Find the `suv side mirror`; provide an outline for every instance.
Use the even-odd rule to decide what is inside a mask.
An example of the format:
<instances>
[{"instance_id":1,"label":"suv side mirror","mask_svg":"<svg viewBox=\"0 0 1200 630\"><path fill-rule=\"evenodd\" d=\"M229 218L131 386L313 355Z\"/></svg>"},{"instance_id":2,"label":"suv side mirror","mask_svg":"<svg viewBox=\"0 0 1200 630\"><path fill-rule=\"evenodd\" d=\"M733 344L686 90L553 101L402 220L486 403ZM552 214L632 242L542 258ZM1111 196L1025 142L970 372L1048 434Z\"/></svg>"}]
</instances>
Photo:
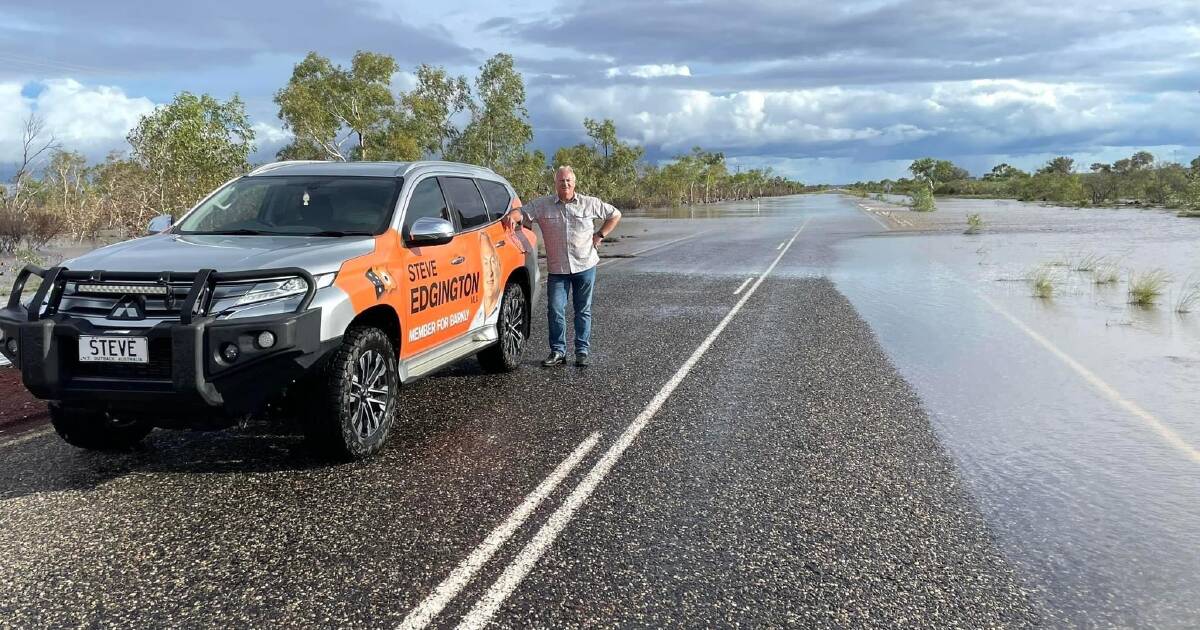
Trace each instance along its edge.
<instances>
[{"instance_id":1,"label":"suv side mirror","mask_svg":"<svg viewBox=\"0 0 1200 630\"><path fill-rule=\"evenodd\" d=\"M444 219L429 217L421 217L414 222L405 239L406 243L415 247L441 245L451 242L454 236L454 225Z\"/></svg>"},{"instance_id":2,"label":"suv side mirror","mask_svg":"<svg viewBox=\"0 0 1200 630\"><path fill-rule=\"evenodd\" d=\"M155 217L151 220L147 229L147 235L157 234L165 231L173 225L173 217L170 215L160 215Z\"/></svg>"}]
</instances>

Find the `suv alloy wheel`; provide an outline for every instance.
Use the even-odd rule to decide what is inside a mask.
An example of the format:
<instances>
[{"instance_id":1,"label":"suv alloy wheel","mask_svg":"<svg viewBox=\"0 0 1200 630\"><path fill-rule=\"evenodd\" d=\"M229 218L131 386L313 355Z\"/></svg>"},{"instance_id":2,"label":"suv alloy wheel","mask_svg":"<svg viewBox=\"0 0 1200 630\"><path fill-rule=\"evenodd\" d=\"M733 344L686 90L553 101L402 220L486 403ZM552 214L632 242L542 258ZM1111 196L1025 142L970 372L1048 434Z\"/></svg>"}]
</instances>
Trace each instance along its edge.
<instances>
[{"instance_id":1,"label":"suv alloy wheel","mask_svg":"<svg viewBox=\"0 0 1200 630\"><path fill-rule=\"evenodd\" d=\"M378 452L385 442L394 422L399 384L397 354L389 337L379 328L356 326L347 330L340 348L332 352L322 370L323 379L316 403L306 412L308 416L306 424L310 438L319 447L342 459L358 460Z\"/></svg>"},{"instance_id":2,"label":"suv alloy wheel","mask_svg":"<svg viewBox=\"0 0 1200 630\"><path fill-rule=\"evenodd\" d=\"M519 282L511 282L506 286L502 299L499 318L497 324L500 341L478 353L479 360L485 371L496 373L515 370L519 365L528 336L527 300L524 289Z\"/></svg>"}]
</instances>

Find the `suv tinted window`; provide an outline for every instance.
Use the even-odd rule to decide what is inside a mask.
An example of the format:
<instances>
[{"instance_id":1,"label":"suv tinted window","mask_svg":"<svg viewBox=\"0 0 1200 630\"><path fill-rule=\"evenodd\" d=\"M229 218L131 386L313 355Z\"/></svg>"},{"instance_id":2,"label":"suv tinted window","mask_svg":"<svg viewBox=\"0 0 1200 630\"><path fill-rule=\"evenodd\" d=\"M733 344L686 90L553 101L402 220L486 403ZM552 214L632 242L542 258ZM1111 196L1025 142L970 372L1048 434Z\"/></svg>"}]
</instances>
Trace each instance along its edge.
<instances>
[{"instance_id":1,"label":"suv tinted window","mask_svg":"<svg viewBox=\"0 0 1200 630\"><path fill-rule=\"evenodd\" d=\"M410 233L411 228L417 219L425 217L438 218L450 221L451 217L440 187L436 178L429 178L418 183L412 194L405 216L402 234L407 237Z\"/></svg>"},{"instance_id":2,"label":"suv tinted window","mask_svg":"<svg viewBox=\"0 0 1200 630\"><path fill-rule=\"evenodd\" d=\"M469 229L487 223L488 219L487 211L482 198L473 181L467 178L444 177L440 179L451 207L459 219L461 229Z\"/></svg>"},{"instance_id":3,"label":"suv tinted window","mask_svg":"<svg viewBox=\"0 0 1200 630\"><path fill-rule=\"evenodd\" d=\"M502 217L510 208L511 200L511 196L508 190L504 185L494 181L480 179L476 181L485 199L489 212L490 218L495 219Z\"/></svg>"}]
</instances>

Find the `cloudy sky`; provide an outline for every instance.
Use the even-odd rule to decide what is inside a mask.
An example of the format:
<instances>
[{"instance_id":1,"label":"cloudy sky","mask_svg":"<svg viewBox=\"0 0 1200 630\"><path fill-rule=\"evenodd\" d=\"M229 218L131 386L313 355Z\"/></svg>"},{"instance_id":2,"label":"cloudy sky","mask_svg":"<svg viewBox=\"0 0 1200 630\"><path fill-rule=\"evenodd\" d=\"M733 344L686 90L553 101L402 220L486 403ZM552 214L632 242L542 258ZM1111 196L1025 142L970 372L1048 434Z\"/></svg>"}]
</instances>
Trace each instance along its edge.
<instances>
[{"instance_id":1,"label":"cloudy sky","mask_svg":"<svg viewBox=\"0 0 1200 630\"><path fill-rule=\"evenodd\" d=\"M530 1L267 0L194 2L62 0L39 2L2 0L0 27L0 163L15 159L23 117L36 110L63 145L97 158L125 146L123 138L140 116L183 90L244 98L258 132L259 160L267 160L287 139L270 98L309 49L344 63L358 48L392 54L406 70L427 62L470 76L492 53L510 52L526 79L536 146L547 150L583 139L582 118L613 118L622 139L644 145L651 160L664 159L698 145L723 152L735 164L770 167L808 182L841 182L902 176L909 160L926 155L951 158L978 175L1002 160L1029 169L1060 153L1084 163L1112 160L1145 148L1164 160L1188 161L1200 152L1200 3L1195 0L985 0L848 0L840 3L796 0ZM398 90L412 83L404 72L394 81Z\"/></svg>"}]
</instances>

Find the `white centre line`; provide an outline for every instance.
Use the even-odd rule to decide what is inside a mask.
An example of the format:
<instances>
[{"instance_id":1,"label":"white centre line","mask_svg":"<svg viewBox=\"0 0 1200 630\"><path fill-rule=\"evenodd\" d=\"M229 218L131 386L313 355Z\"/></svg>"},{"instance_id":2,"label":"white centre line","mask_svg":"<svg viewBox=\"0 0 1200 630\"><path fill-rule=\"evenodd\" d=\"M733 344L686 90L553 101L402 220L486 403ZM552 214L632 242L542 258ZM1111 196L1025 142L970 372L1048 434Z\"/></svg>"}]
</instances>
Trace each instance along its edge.
<instances>
[{"instance_id":1,"label":"white centre line","mask_svg":"<svg viewBox=\"0 0 1200 630\"><path fill-rule=\"evenodd\" d=\"M458 628L463 629L481 628L489 622L505 600L528 574L598 485L611 470L621 456L719 336L761 284L770 274L808 223L807 220L785 244L779 255L682 366L626 429L525 547L462 620Z\"/></svg>"},{"instance_id":2,"label":"white centre line","mask_svg":"<svg viewBox=\"0 0 1200 630\"><path fill-rule=\"evenodd\" d=\"M777 251L782 249L787 243L786 242L782 242L776 247Z\"/></svg>"},{"instance_id":3,"label":"white centre line","mask_svg":"<svg viewBox=\"0 0 1200 630\"><path fill-rule=\"evenodd\" d=\"M746 279L738 288L734 293L734 295L738 295L754 278L752 277Z\"/></svg>"},{"instance_id":4,"label":"white centre line","mask_svg":"<svg viewBox=\"0 0 1200 630\"><path fill-rule=\"evenodd\" d=\"M475 574L516 531L541 503L596 445L601 433L595 432L580 444L546 479L541 482L509 516L505 521L498 526L419 605L413 609L400 625L401 629L425 628L432 620L469 582Z\"/></svg>"}]
</instances>

